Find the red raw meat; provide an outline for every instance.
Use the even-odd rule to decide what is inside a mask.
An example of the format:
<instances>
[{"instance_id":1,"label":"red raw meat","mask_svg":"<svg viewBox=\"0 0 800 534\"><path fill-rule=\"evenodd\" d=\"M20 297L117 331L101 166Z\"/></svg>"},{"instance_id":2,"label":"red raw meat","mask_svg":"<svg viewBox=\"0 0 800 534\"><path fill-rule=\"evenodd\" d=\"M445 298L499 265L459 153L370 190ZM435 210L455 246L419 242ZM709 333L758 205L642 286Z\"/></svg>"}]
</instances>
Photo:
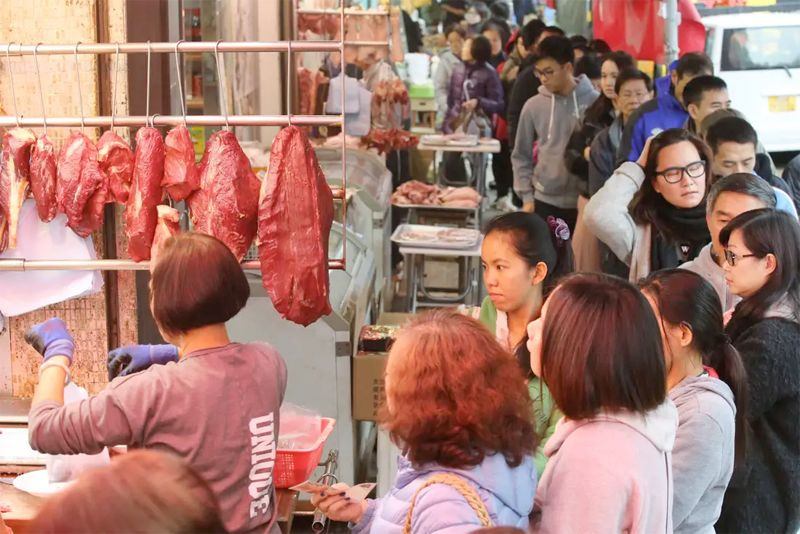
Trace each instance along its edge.
<instances>
[{"instance_id":1,"label":"red raw meat","mask_svg":"<svg viewBox=\"0 0 800 534\"><path fill-rule=\"evenodd\" d=\"M193 192L199 188L199 173L195 161L195 153L189 130L183 125L179 125L169 131L165 140L166 147L163 179L161 184L172 199L177 202L182 201L189 197Z\"/></svg>"},{"instance_id":2,"label":"red raw meat","mask_svg":"<svg viewBox=\"0 0 800 534\"><path fill-rule=\"evenodd\" d=\"M96 145L82 133L76 132L67 139L59 156L57 186L57 199L59 207L67 215L67 224L78 236L85 237L102 227L103 219L103 209L106 199L108 187L108 179L100 169L97 160L98 153Z\"/></svg>"},{"instance_id":3,"label":"red raw meat","mask_svg":"<svg viewBox=\"0 0 800 534\"><path fill-rule=\"evenodd\" d=\"M31 148L36 141L35 135L30 129L14 128L3 135L2 159L0 163L0 211L6 219L8 230L8 246L16 249L17 227L20 209L28 193L30 184L30 160Z\"/></svg>"},{"instance_id":4,"label":"red raw meat","mask_svg":"<svg viewBox=\"0 0 800 534\"><path fill-rule=\"evenodd\" d=\"M98 161L100 168L107 176L110 193L108 199L109 203L115 201L122 204L126 203L129 197L134 165L134 154L127 142L111 130L107 130L100 138L98 142Z\"/></svg>"},{"instance_id":5,"label":"red raw meat","mask_svg":"<svg viewBox=\"0 0 800 534\"><path fill-rule=\"evenodd\" d=\"M284 318L305 326L330 313L328 259L328 241L333 219L333 196L312 147L304 133L298 127L290 126L278 133L272 145L268 175L265 181L258 212L259 254L263 284L269 295L275 308Z\"/></svg>"},{"instance_id":6,"label":"red raw meat","mask_svg":"<svg viewBox=\"0 0 800 534\"><path fill-rule=\"evenodd\" d=\"M188 200L193 227L197 231L212 235L226 244L239 261L245 256L255 236L258 213L258 201L260 182L252 170L249 160L242 150L234 134L226 130L221 130L211 136L206 147L206 151L200 165L200 189L190 196Z\"/></svg>"},{"instance_id":7,"label":"red raw meat","mask_svg":"<svg viewBox=\"0 0 800 534\"><path fill-rule=\"evenodd\" d=\"M125 213L125 232L128 239L128 255L135 261L149 260L158 218L157 207L163 197L161 182L163 178L165 152L163 139L157 128L145 127L138 130L136 137L135 162L131 191Z\"/></svg>"},{"instance_id":8,"label":"red raw meat","mask_svg":"<svg viewBox=\"0 0 800 534\"><path fill-rule=\"evenodd\" d=\"M157 260L159 253L163 246L164 242L172 236L180 232L180 213L175 209L167 205L161 204L157 206L158 220L154 236L153 244L151 248L151 261Z\"/></svg>"},{"instance_id":9,"label":"red raw meat","mask_svg":"<svg viewBox=\"0 0 800 534\"><path fill-rule=\"evenodd\" d=\"M58 207L56 196L56 178L57 174L56 155L54 146L46 135L41 135L32 148L30 163L31 187L40 220L47 222L51 221L57 213Z\"/></svg>"}]
</instances>

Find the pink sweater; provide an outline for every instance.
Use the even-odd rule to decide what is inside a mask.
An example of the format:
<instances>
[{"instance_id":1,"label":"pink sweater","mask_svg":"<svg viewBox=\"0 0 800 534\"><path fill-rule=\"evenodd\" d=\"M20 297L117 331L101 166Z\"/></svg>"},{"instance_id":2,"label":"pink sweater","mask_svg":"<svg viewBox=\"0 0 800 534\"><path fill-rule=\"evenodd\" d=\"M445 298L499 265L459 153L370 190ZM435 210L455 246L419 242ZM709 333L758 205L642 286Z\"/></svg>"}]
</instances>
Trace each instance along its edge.
<instances>
[{"instance_id":1,"label":"pink sweater","mask_svg":"<svg viewBox=\"0 0 800 534\"><path fill-rule=\"evenodd\" d=\"M678 420L676 407L669 400L644 416L625 412L598 415L591 419L574 421L562 418L544 450L549 460L537 491L534 507L533 532L566 534L591 532L659 534L672 532L672 481L671 454Z\"/></svg>"}]
</instances>

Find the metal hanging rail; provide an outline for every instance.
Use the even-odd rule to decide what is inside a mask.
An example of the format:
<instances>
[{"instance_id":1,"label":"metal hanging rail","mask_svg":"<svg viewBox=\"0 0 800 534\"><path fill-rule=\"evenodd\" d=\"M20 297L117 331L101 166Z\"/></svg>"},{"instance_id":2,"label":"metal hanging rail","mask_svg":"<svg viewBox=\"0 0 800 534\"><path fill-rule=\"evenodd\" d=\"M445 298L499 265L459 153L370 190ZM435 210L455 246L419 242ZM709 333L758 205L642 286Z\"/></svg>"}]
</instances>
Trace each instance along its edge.
<instances>
[{"instance_id":1,"label":"metal hanging rail","mask_svg":"<svg viewBox=\"0 0 800 534\"><path fill-rule=\"evenodd\" d=\"M10 259L0 259L0 272L45 271L79 271L83 270L124 271L138 270L145 271L150 269L150 261L136 262L132 260L116 259L72 260L38 260ZM241 263L242 268L246 270L260 270L260 261L246 261ZM344 261L340 259L333 259L328 262L330 269L344 269Z\"/></svg>"},{"instance_id":2,"label":"metal hanging rail","mask_svg":"<svg viewBox=\"0 0 800 534\"><path fill-rule=\"evenodd\" d=\"M256 115L195 115L177 116L156 114L151 116L113 116L113 123L114 127L133 127L153 124L157 126L174 126L182 124L204 126L286 126L290 124L306 126L321 126L340 125L343 121L342 115L290 115ZM48 127L79 127L83 124L87 127L110 127L112 123L112 116L78 117L26 117L0 116L0 127L10 127L18 125L22 127L41 127L46 123Z\"/></svg>"},{"instance_id":3,"label":"metal hanging rail","mask_svg":"<svg viewBox=\"0 0 800 534\"><path fill-rule=\"evenodd\" d=\"M251 41L247 42L221 41L183 41L178 43L170 42L104 43L54 44L44 44L0 43L0 50L5 54L6 49L12 55L33 55L35 50L37 55L108 54L116 54L118 49L120 53L175 53L177 47L178 53L221 52L285 52L290 49L297 52L337 52L341 50L341 41Z\"/></svg>"}]
</instances>

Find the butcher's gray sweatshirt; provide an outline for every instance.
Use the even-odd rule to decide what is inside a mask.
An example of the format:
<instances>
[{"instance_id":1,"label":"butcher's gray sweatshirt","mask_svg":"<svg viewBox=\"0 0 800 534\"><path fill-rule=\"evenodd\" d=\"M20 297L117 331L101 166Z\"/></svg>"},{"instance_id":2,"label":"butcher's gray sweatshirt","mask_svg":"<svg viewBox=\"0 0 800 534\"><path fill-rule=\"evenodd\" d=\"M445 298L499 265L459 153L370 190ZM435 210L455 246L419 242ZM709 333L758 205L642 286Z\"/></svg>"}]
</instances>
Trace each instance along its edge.
<instances>
[{"instance_id":1,"label":"butcher's gray sweatshirt","mask_svg":"<svg viewBox=\"0 0 800 534\"><path fill-rule=\"evenodd\" d=\"M286 366L279 353L268 345L259 343L231 345L192 352L178 362L151 366L148 370L114 380L96 396L63 406L51 401L41 402L32 407L29 417L29 440L33 449L49 454L98 453L105 446L125 445L171 452L183 459L209 484L217 499L225 527L230 532L279 532L275 523L273 475L279 426L279 410L284 396L287 380Z\"/></svg>"},{"instance_id":2,"label":"butcher's gray sweatshirt","mask_svg":"<svg viewBox=\"0 0 800 534\"><path fill-rule=\"evenodd\" d=\"M579 126L585 111L599 95L585 74L575 79L576 85L572 92L566 96L554 95L542 85L538 94L528 99L521 112L512 157L515 191L524 202L538 200L560 208L573 209L577 207L578 187L578 177L568 172L564 158L565 149L572 134ZM538 154L534 159L534 143L538 143Z\"/></svg>"},{"instance_id":3,"label":"butcher's gray sweatshirt","mask_svg":"<svg viewBox=\"0 0 800 534\"><path fill-rule=\"evenodd\" d=\"M733 472L734 460L735 418L736 409L732 392L722 380L708 376L686 378L668 392L678 411L678 425L672 455L674 493L673 502L673 524L675 533L698 534L714 534L714 525L719 517L725 491Z\"/></svg>"}]
</instances>

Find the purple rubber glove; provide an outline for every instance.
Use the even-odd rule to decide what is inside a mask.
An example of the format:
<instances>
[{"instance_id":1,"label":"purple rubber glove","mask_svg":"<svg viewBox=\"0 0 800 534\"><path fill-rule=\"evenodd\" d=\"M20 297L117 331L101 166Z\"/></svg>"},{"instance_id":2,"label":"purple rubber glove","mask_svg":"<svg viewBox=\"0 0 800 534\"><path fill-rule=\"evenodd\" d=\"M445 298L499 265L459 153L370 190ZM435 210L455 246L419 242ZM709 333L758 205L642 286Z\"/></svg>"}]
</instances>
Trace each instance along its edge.
<instances>
[{"instance_id":1,"label":"purple rubber glove","mask_svg":"<svg viewBox=\"0 0 800 534\"><path fill-rule=\"evenodd\" d=\"M74 341L65 324L61 319L56 317L35 325L28 330L25 335L25 341L43 355L45 361L54 356L64 356L68 358L71 365L75 347Z\"/></svg>"},{"instance_id":2,"label":"purple rubber glove","mask_svg":"<svg viewBox=\"0 0 800 534\"><path fill-rule=\"evenodd\" d=\"M108 354L107 368L110 380L118 376L126 376L146 369L155 364L163 365L169 362L178 362L178 352L175 346L168 344L162 345L131 345L115 349Z\"/></svg>"}]
</instances>

